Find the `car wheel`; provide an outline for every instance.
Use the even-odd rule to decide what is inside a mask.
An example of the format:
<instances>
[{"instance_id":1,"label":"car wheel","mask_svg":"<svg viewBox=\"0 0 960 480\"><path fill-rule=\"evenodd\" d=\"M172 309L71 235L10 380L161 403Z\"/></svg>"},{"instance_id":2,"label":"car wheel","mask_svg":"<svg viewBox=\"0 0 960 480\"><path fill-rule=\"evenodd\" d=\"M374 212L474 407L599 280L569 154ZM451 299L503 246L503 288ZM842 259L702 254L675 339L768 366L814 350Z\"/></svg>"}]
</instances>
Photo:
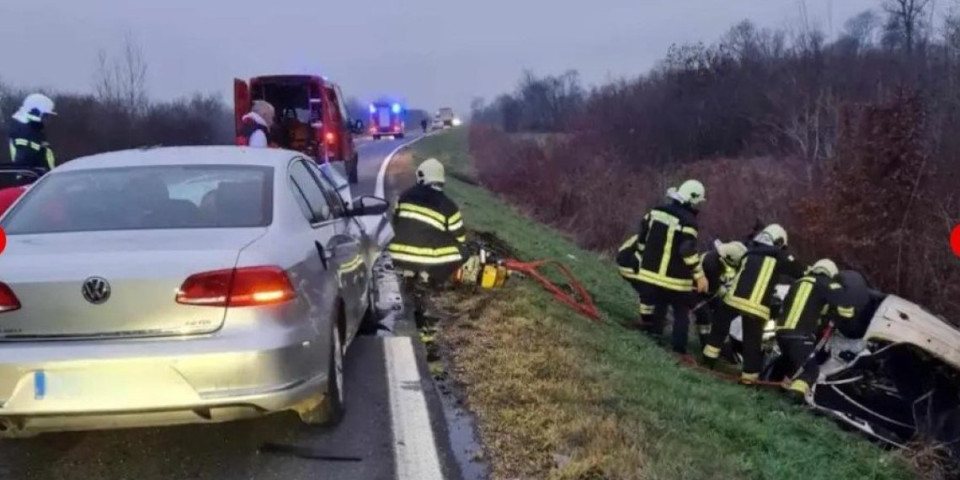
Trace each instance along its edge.
<instances>
[{"instance_id":1,"label":"car wheel","mask_svg":"<svg viewBox=\"0 0 960 480\"><path fill-rule=\"evenodd\" d=\"M399 134L395 137L398 139L403 139L405 135L406 134Z\"/></svg>"},{"instance_id":2,"label":"car wheel","mask_svg":"<svg viewBox=\"0 0 960 480\"><path fill-rule=\"evenodd\" d=\"M380 140L380 136L378 135L374 135L373 138L375 140Z\"/></svg>"},{"instance_id":3,"label":"car wheel","mask_svg":"<svg viewBox=\"0 0 960 480\"><path fill-rule=\"evenodd\" d=\"M344 390L343 386L344 380L343 374L344 354L339 322L333 322L331 334L331 345L328 366L327 386L323 396L323 400L315 407L299 415L304 424L313 425L335 426L342 420L344 412Z\"/></svg>"},{"instance_id":4,"label":"car wheel","mask_svg":"<svg viewBox=\"0 0 960 480\"><path fill-rule=\"evenodd\" d=\"M348 179L350 184L358 184L358 156L355 154L353 157L352 161L348 162L347 166L348 168Z\"/></svg>"},{"instance_id":5,"label":"car wheel","mask_svg":"<svg viewBox=\"0 0 960 480\"><path fill-rule=\"evenodd\" d=\"M359 332L362 335L374 335L377 333L379 325L379 320L376 307L374 303L374 295L372 291L368 291L367 296L369 300L368 302L368 306L361 321Z\"/></svg>"}]
</instances>

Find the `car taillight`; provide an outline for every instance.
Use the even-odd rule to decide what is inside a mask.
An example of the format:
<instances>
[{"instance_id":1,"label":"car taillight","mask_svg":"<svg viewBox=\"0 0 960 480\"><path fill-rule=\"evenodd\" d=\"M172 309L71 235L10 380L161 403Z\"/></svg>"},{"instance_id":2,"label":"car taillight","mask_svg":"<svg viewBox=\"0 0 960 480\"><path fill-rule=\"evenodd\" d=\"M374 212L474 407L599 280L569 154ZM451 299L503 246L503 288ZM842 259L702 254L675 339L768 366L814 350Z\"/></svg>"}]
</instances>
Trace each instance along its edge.
<instances>
[{"instance_id":1,"label":"car taillight","mask_svg":"<svg viewBox=\"0 0 960 480\"><path fill-rule=\"evenodd\" d=\"M334 144L336 139L335 133L331 132L327 132L325 137L327 142L330 144Z\"/></svg>"},{"instance_id":2,"label":"car taillight","mask_svg":"<svg viewBox=\"0 0 960 480\"><path fill-rule=\"evenodd\" d=\"M21 305L18 299L11 289L4 283L0 282L0 313L3 313L20 309Z\"/></svg>"},{"instance_id":3,"label":"car taillight","mask_svg":"<svg viewBox=\"0 0 960 480\"><path fill-rule=\"evenodd\" d=\"M396 132L400 131L400 126L398 125L394 125L393 130Z\"/></svg>"},{"instance_id":4,"label":"car taillight","mask_svg":"<svg viewBox=\"0 0 960 480\"><path fill-rule=\"evenodd\" d=\"M219 270L195 274L187 278L177 292L176 301L180 304L226 307L260 306L287 302L295 297L296 293L285 271L278 267L266 266Z\"/></svg>"}]
</instances>

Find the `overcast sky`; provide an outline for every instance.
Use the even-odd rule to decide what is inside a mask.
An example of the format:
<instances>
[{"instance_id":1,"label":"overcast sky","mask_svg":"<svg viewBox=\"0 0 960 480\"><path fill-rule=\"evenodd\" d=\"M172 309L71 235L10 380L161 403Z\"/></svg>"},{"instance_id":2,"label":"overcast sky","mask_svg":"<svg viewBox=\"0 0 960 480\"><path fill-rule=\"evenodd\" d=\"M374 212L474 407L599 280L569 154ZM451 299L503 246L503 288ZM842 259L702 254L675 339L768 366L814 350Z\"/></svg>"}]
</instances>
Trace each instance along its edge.
<instances>
[{"instance_id":1,"label":"overcast sky","mask_svg":"<svg viewBox=\"0 0 960 480\"><path fill-rule=\"evenodd\" d=\"M539 74L556 73L575 67L588 84L648 71L672 43L715 40L740 19L751 19L763 26L781 27L800 19L799 0L296 0L253 1L235 0L0 0L0 42L3 58L0 81L18 86L34 86L90 92L99 48L117 49L127 31L134 35L149 61L149 90L152 98L167 99L199 92L218 93L231 100L232 78L266 74L318 72L339 82L346 95L366 100L382 94L402 95L410 105L433 109L446 104L463 112L475 96L490 98L514 87L524 67ZM829 33L839 31L847 18L865 9L876 7L881 0L806 0L808 16Z\"/></svg>"}]
</instances>

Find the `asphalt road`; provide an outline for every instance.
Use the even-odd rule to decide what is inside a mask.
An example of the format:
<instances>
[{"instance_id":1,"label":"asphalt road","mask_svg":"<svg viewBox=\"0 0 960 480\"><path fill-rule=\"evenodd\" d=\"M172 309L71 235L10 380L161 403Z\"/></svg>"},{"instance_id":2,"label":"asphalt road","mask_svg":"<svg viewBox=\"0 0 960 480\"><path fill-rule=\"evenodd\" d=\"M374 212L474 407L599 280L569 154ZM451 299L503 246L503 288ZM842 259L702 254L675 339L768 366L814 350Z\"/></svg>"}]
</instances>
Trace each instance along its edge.
<instances>
[{"instance_id":1,"label":"asphalt road","mask_svg":"<svg viewBox=\"0 0 960 480\"><path fill-rule=\"evenodd\" d=\"M0 441L0 479L134 479L138 480L209 479L361 479L381 480L431 477L423 473L431 468L446 478L460 477L450 449L439 399L427 372L421 345L409 338L388 337L359 337L349 349L345 365L345 390L347 410L344 420L335 428L306 427L292 414L231 423L144 429L48 434L29 439ZM417 137L408 137L402 140L358 141L360 182L352 194L374 194L381 165L388 153ZM398 360L395 352L411 352Z\"/></svg>"}]
</instances>

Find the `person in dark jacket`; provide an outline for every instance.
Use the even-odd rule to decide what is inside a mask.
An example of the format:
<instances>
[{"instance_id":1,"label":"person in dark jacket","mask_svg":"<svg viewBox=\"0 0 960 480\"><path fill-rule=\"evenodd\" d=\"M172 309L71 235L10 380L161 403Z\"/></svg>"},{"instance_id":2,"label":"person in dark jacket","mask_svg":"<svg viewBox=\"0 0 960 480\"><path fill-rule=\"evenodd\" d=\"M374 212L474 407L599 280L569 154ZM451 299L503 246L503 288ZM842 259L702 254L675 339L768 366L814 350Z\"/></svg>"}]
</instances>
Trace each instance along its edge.
<instances>
[{"instance_id":1,"label":"person in dark jacket","mask_svg":"<svg viewBox=\"0 0 960 480\"><path fill-rule=\"evenodd\" d=\"M653 337L659 337L662 333L666 305L672 308L673 314L672 348L675 353L685 353L689 334L690 310L695 299L694 292L706 292L708 288L707 280L701 267L697 246L698 229L696 218L699 207L705 200L705 188L698 180L687 180L677 188L672 188L668 191L669 203L653 208L644 215L636 241L635 255L639 255L638 268L633 278L640 283L640 312L643 326Z\"/></svg>"},{"instance_id":2,"label":"person in dark jacket","mask_svg":"<svg viewBox=\"0 0 960 480\"><path fill-rule=\"evenodd\" d=\"M238 138L238 145L264 148L270 146L269 135L275 119L275 111L273 106L268 102L261 100L254 101L250 112L242 117L242 129Z\"/></svg>"},{"instance_id":3,"label":"person in dark jacket","mask_svg":"<svg viewBox=\"0 0 960 480\"><path fill-rule=\"evenodd\" d=\"M851 339L862 339L870 325L875 309L875 298L880 298L884 295L871 289L865 277L859 272L851 270L842 270L836 275L836 279L843 287L839 294L843 308L838 309L835 326L842 335Z\"/></svg>"},{"instance_id":4,"label":"person in dark jacket","mask_svg":"<svg viewBox=\"0 0 960 480\"><path fill-rule=\"evenodd\" d=\"M821 259L812 266L807 274L793 283L784 300L782 313L777 322L776 338L787 365L787 378L783 387L804 396L818 377L819 365L812 357L817 341L817 335L826 320L838 315L846 316L852 309L844 303L843 286L835 280L839 272L835 263L829 259Z\"/></svg>"},{"instance_id":5,"label":"person in dark jacket","mask_svg":"<svg viewBox=\"0 0 960 480\"><path fill-rule=\"evenodd\" d=\"M460 208L442 192L445 181L444 166L437 160L432 158L423 162L417 169L417 184L406 191L399 198L393 224L395 236L388 247L388 251L399 271L418 277L432 283L441 283L449 279L463 264L468 258L465 230Z\"/></svg>"},{"instance_id":6,"label":"person in dark jacket","mask_svg":"<svg viewBox=\"0 0 960 480\"><path fill-rule=\"evenodd\" d=\"M699 302L695 308L694 313L701 348L706 346L709 333L712 323L712 319L725 294L728 287L735 277L741 261L747 250L746 246L742 242L735 241L726 243L715 242L715 248L702 254L700 258L700 264L707 279L708 291L699 294Z\"/></svg>"},{"instance_id":7,"label":"person in dark jacket","mask_svg":"<svg viewBox=\"0 0 960 480\"><path fill-rule=\"evenodd\" d=\"M802 276L806 268L787 251L787 233L779 224L767 225L751 242L732 285L725 294L713 322L707 344L703 350L704 361L711 367L720 355L722 346L728 335L731 322L738 316L742 317L743 340L743 365L741 380L743 384L754 384L758 379L762 364L762 344L764 327L771 319L771 307L774 301L774 291L779 279L783 277L793 280Z\"/></svg>"},{"instance_id":8,"label":"person in dark jacket","mask_svg":"<svg viewBox=\"0 0 960 480\"><path fill-rule=\"evenodd\" d=\"M35 93L26 97L17 112L12 116L13 120L10 124L8 135L11 161L16 165L42 172L52 170L55 166L55 157L46 137L45 126L46 119L57 114L54 110L54 102L46 95Z\"/></svg>"}]
</instances>

